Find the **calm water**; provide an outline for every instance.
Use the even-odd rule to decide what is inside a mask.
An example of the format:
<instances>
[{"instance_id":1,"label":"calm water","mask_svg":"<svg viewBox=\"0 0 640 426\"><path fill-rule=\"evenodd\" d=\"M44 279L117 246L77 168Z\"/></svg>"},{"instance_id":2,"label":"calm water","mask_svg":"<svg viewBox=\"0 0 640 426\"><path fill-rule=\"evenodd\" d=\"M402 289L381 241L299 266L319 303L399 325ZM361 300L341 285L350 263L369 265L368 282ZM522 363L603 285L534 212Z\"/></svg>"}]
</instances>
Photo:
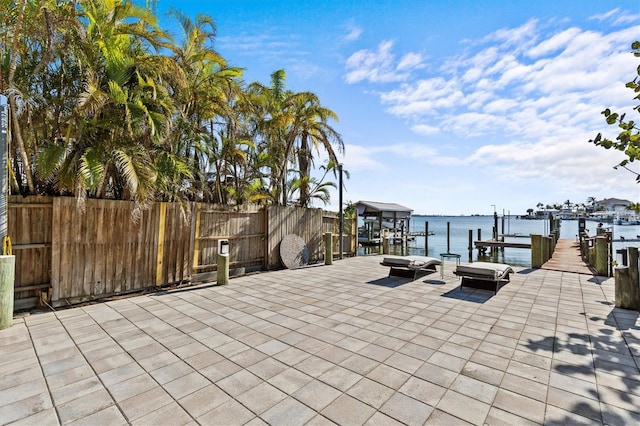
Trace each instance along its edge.
<instances>
[{"instance_id":1,"label":"calm water","mask_svg":"<svg viewBox=\"0 0 640 426\"><path fill-rule=\"evenodd\" d=\"M468 249L469 243L469 230L473 230L473 240L478 240L478 229L480 229L482 240L491 239L494 222L493 216L412 216L410 224L410 232L424 232L426 222L430 230L436 234L428 237L428 252L425 254L425 237L416 237L415 241L409 241L407 251L403 253L401 244L390 247L394 254L424 255L439 258L439 254L447 251L447 223L450 223L449 242L449 252L462 254L462 261L490 261L522 266L531 266L531 256L530 249L505 248L504 251L496 250L491 256L488 248L486 256L479 255L478 250L474 248L470 253ZM518 219L514 216L506 216L504 220L504 233L502 216L498 218L498 233L522 236L522 238L514 237L506 237L506 241L530 243L529 234L537 234L546 235L550 232L548 220L526 220ZM640 226L624 226L608 224L604 224L605 228L613 229L613 238L618 240L621 236L628 239L635 238L640 234ZM578 220L564 220L561 224L560 237L576 239L578 232ZM597 221L586 221L586 227L593 235L596 231ZM628 243L614 243L614 250L626 247L631 245L638 246L638 241ZM360 248L359 254L364 254L377 252L378 247L368 248Z\"/></svg>"}]
</instances>

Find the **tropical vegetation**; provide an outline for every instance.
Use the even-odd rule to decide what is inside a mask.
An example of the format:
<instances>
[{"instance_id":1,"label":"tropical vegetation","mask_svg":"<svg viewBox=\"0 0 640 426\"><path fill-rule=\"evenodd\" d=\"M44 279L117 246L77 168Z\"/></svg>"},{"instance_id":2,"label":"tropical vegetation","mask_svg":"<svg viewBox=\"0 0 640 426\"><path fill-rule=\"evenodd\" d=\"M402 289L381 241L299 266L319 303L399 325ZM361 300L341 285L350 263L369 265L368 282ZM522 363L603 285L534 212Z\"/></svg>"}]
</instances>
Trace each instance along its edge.
<instances>
[{"instance_id":1,"label":"tropical vegetation","mask_svg":"<svg viewBox=\"0 0 640 426\"><path fill-rule=\"evenodd\" d=\"M598 133L590 142L607 149L613 148L620 151L624 152L626 157L619 163L614 168L622 167L634 174L636 178L636 182L640 183L640 173L635 171L630 168L630 163L640 159L640 132L636 124L635 120L627 118L626 113L622 114L612 111L609 107L602 111L608 125L616 125L620 130L615 140L603 137L602 133ZM640 64L636 69L636 74L634 79L626 83L626 87L632 91L634 95L633 100L637 103L640 99ZM640 41L634 41L631 46L632 53L636 58L640 58ZM636 113L640 113L640 103L632 108Z\"/></svg>"},{"instance_id":2,"label":"tropical vegetation","mask_svg":"<svg viewBox=\"0 0 640 426\"><path fill-rule=\"evenodd\" d=\"M217 27L211 17L202 14L191 18L174 9L169 13L181 33L175 36L162 29L151 5L141 6L128 0L0 0L0 93L8 98L10 183L12 193L74 195L81 205L86 198L133 199L141 209L153 201L198 201L228 204L254 203L311 206L315 200L326 203L337 171L337 154L345 148L341 136L331 125L339 118L313 93L287 90L285 70L274 71L269 84L243 82L243 69L231 66L214 48ZM316 165L321 153L329 160Z\"/></svg>"}]
</instances>

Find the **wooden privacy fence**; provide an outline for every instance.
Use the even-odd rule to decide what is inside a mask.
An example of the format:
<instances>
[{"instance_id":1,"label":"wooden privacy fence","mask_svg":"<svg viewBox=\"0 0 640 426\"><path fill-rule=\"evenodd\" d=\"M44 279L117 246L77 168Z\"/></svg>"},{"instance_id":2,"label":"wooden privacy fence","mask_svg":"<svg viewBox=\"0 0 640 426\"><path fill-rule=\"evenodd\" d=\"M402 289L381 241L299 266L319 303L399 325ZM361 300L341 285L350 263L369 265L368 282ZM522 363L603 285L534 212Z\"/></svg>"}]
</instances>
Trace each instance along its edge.
<instances>
[{"instance_id":1,"label":"wooden privacy fence","mask_svg":"<svg viewBox=\"0 0 640 426\"><path fill-rule=\"evenodd\" d=\"M148 289L157 286L196 281L210 281L217 268L217 244L219 239L228 239L230 243L230 267L235 274L256 270L280 268L279 243L286 234L298 234L308 245L311 263L324 260L324 232L334 232L334 253L338 253L338 214L321 210L274 206L266 208L257 206L228 206L194 203L183 205L176 203L156 203L141 213L137 221L132 220L133 202L87 199L83 210L78 209L77 200L71 197L31 197L9 196L8 231L16 258L15 291L15 310L22 310L46 303L55 307ZM343 247L347 256L356 254L356 221L345 219Z\"/></svg>"}]
</instances>

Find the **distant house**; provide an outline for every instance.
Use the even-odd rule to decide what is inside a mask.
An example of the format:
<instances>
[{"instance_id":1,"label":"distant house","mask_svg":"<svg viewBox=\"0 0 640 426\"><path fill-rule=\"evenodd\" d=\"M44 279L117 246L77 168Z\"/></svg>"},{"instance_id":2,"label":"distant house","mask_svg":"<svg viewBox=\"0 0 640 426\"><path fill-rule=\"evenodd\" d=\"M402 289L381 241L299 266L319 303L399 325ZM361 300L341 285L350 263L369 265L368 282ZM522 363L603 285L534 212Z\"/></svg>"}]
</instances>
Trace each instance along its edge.
<instances>
[{"instance_id":1,"label":"distant house","mask_svg":"<svg viewBox=\"0 0 640 426\"><path fill-rule=\"evenodd\" d=\"M603 211L603 209L608 212L611 212L615 214L629 214L627 207L631 202L631 201L623 199L609 198L594 202L595 210Z\"/></svg>"},{"instance_id":2,"label":"distant house","mask_svg":"<svg viewBox=\"0 0 640 426\"><path fill-rule=\"evenodd\" d=\"M558 215L559 211L560 210L554 209L540 209L535 212L535 217L541 219L551 217Z\"/></svg>"}]
</instances>

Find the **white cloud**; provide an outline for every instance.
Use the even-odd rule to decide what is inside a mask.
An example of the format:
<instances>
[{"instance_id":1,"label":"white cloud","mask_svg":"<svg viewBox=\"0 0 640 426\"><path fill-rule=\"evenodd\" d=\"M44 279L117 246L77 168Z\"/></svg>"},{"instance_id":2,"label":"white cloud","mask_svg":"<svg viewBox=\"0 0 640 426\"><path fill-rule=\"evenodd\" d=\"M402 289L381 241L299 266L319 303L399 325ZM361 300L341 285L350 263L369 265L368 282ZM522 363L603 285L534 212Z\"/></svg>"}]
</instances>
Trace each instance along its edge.
<instances>
[{"instance_id":1,"label":"white cloud","mask_svg":"<svg viewBox=\"0 0 640 426\"><path fill-rule=\"evenodd\" d=\"M640 14L633 14L628 12L622 11L618 8L616 8L608 12L601 14L594 15L588 19L604 22L602 21L611 21L615 25L623 25L632 23L640 21Z\"/></svg>"},{"instance_id":2,"label":"white cloud","mask_svg":"<svg viewBox=\"0 0 640 426\"><path fill-rule=\"evenodd\" d=\"M418 53L408 53L403 56L397 64L395 64L396 60L392 50L394 43L388 40L380 43L375 51L363 49L352 54L347 60L345 66L347 72L345 78L346 82L351 84L366 81L374 83L384 83L405 81L410 75L410 71L416 69L424 67L424 57Z\"/></svg>"},{"instance_id":3,"label":"white cloud","mask_svg":"<svg viewBox=\"0 0 640 426\"><path fill-rule=\"evenodd\" d=\"M608 19L618 14L619 14L620 10L618 7L607 12L602 14L598 14L594 15L588 19L594 20L603 21Z\"/></svg>"},{"instance_id":4,"label":"white cloud","mask_svg":"<svg viewBox=\"0 0 640 426\"><path fill-rule=\"evenodd\" d=\"M543 41L530 49L527 53L527 55L533 58L538 58L566 48L581 31L579 28L569 28L569 29L562 31Z\"/></svg>"},{"instance_id":5,"label":"white cloud","mask_svg":"<svg viewBox=\"0 0 640 426\"><path fill-rule=\"evenodd\" d=\"M411 130L416 133L422 135L432 135L437 134L440 130L438 127L429 125L419 124L420 125L415 125L411 127Z\"/></svg>"},{"instance_id":6,"label":"white cloud","mask_svg":"<svg viewBox=\"0 0 640 426\"><path fill-rule=\"evenodd\" d=\"M361 27L357 25L352 21L348 21L344 26L346 33L341 39L344 41L349 42L355 41L359 39L363 31Z\"/></svg>"},{"instance_id":7,"label":"white cloud","mask_svg":"<svg viewBox=\"0 0 640 426\"><path fill-rule=\"evenodd\" d=\"M424 58L421 54L415 53L409 53L404 55L397 66L396 69L400 71L420 68L424 68L424 63L423 65Z\"/></svg>"},{"instance_id":8,"label":"white cloud","mask_svg":"<svg viewBox=\"0 0 640 426\"><path fill-rule=\"evenodd\" d=\"M361 146L358 145L346 144L344 153L342 156L345 167L349 172L384 169L385 167L384 163L375 159L375 154L380 150Z\"/></svg>"}]
</instances>

